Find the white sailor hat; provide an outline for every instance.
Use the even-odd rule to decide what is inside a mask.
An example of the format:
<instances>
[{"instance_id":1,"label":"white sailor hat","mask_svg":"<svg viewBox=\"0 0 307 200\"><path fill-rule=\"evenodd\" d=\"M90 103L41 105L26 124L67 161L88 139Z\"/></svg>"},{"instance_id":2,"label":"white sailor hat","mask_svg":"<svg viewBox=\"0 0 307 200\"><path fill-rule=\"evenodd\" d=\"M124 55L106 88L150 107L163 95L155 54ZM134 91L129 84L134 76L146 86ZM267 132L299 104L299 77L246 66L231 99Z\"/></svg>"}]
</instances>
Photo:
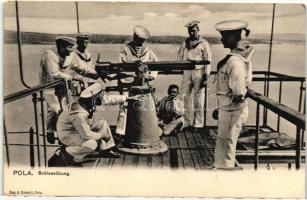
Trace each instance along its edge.
<instances>
[{"instance_id":1,"label":"white sailor hat","mask_svg":"<svg viewBox=\"0 0 307 200\"><path fill-rule=\"evenodd\" d=\"M78 33L76 37L77 40L81 40L88 41L92 35L88 33Z\"/></svg>"},{"instance_id":2,"label":"white sailor hat","mask_svg":"<svg viewBox=\"0 0 307 200\"><path fill-rule=\"evenodd\" d=\"M150 37L150 32L145 27L138 25L134 27L133 30L136 35L141 38L146 39Z\"/></svg>"},{"instance_id":3,"label":"white sailor hat","mask_svg":"<svg viewBox=\"0 0 307 200\"><path fill-rule=\"evenodd\" d=\"M80 98L91 98L98 94L102 92L103 88L103 85L100 83L95 83L93 84L85 89L85 90L82 91L80 95Z\"/></svg>"},{"instance_id":4,"label":"white sailor hat","mask_svg":"<svg viewBox=\"0 0 307 200\"><path fill-rule=\"evenodd\" d=\"M215 26L216 30L221 31L219 32L224 31L228 31L239 30L246 29L247 26L247 22L240 20L226 20L228 21L223 21L216 24Z\"/></svg>"},{"instance_id":5,"label":"white sailor hat","mask_svg":"<svg viewBox=\"0 0 307 200\"><path fill-rule=\"evenodd\" d=\"M76 44L76 39L72 38L73 37L63 36L59 36L55 38L55 41L63 44L67 46L75 46Z\"/></svg>"},{"instance_id":6,"label":"white sailor hat","mask_svg":"<svg viewBox=\"0 0 307 200\"><path fill-rule=\"evenodd\" d=\"M194 20L190 22L185 25L185 27L190 28L195 27L193 26L198 26L198 25L200 22L196 20Z\"/></svg>"}]
</instances>

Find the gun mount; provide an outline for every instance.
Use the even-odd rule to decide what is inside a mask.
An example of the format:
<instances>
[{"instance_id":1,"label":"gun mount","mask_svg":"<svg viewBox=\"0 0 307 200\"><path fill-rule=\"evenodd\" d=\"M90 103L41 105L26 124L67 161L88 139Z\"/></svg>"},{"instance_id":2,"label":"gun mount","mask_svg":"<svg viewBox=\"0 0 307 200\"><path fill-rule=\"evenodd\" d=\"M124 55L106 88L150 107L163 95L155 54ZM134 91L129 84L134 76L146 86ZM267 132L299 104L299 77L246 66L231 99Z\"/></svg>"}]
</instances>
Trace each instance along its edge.
<instances>
[{"instance_id":1,"label":"gun mount","mask_svg":"<svg viewBox=\"0 0 307 200\"><path fill-rule=\"evenodd\" d=\"M172 74L175 72L186 70L191 70L195 69L195 65L207 65L211 63L208 61L164 61L162 62L145 62L147 63L135 62L120 63L100 62L96 62L96 70L102 79L114 80L118 80L118 86L106 87L106 91L118 91L122 94L125 89L129 92L129 96L136 97L133 99L128 101L127 110L123 111L126 116L124 120L126 125L125 129L125 134L123 142L118 147L119 150L126 153L141 154L155 154L162 153L168 150L168 148L166 144L159 139L162 132L159 127L156 112L156 107L153 96L154 87L151 85L147 75L149 71L162 71L166 74ZM132 77L135 79L130 83L124 83L120 80L128 77Z\"/></svg>"}]
</instances>

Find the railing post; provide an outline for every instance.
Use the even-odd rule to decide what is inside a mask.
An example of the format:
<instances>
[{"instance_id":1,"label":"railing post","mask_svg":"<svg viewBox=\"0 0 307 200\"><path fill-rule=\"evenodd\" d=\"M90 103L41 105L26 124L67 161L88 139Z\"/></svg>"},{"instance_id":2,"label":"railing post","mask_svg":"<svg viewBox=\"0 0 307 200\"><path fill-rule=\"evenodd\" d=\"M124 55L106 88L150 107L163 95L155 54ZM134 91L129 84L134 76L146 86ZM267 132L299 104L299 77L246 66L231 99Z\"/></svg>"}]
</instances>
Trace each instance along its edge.
<instances>
[{"instance_id":1,"label":"railing post","mask_svg":"<svg viewBox=\"0 0 307 200\"><path fill-rule=\"evenodd\" d=\"M34 156L35 158L34 151L34 131L32 127L31 127L29 131L29 140L30 156L30 166L33 168L35 165L35 160Z\"/></svg>"},{"instance_id":2,"label":"railing post","mask_svg":"<svg viewBox=\"0 0 307 200\"><path fill-rule=\"evenodd\" d=\"M7 161L7 165L10 166L9 150L9 146L7 134L5 122L5 119L3 123L4 127L4 137L5 141L6 153Z\"/></svg>"},{"instance_id":3,"label":"railing post","mask_svg":"<svg viewBox=\"0 0 307 200\"><path fill-rule=\"evenodd\" d=\"M305 131L303 128L302 132L301 147L304 148L304 144L305 140L304 137L305 139ZM305 91L304 100L303 112L305 115L306 111L305 113L306 107L306 93Z\"/></svg>"},{"instance_id":4,"label":"railing post","mask_svg":"<svg viewBox=\"0 0 307 200\"><path fill-rule=\"evenodd\" d=\"M301 136L300 136L301 134L301 130L299 126L297 126L296 135L296 169L300 169L301 157L301 140L300 142Z\"/></svg>"},{"instance_id":5,"label":"railing post","mask_svg":"<svg viewBox=\"0 0 307 200\"><path fill-rule=\"evenodd\" d=\"M37 147L38 165L40 168L40 149L39 134L38 125L37 110L37 93L33 93L32 96L33 98L32 99L34 107L34 111L35 123L36 139Z\"/></svg>"},{"instance_id":6,"label":"railing post","mask_svg":"<svg viewBox=\"0 0 307 200\"><path fill-rule=\"evenodd\" d=\"M281 103L282 93L282 81L280 81L279 92L279 103ZM277 126L277 132L281 131L280 130L280 115L278 115Z\"/></svg>"},{"instance_id":7,"label":"railing post","mask_svg":"<svg viewBox=\"0 0 307 200\"><path fill-rule=\"evenodd\" d=\"M298 111L301 112L301 109L302 105L301 107L302 102L302 98L303 88L303 81L301 81L300 90L299 100Z\"/></svg>"},{"instance_id":8,"label":"railing post","mask_svg":"<svg viewBox=\"0 0 307 200\"><path fill-rule=\"evenodd\" d=\"M207 87L208 88L207 84L206 83L205 90L205 94L204 109L205 109L204 112L204 128L208 127L207 126L207 107L208 109L207 103L208 97L207 99L208 93Z\"/></svg>"},{"instance_id":9,"label":"railing post","mask_svg":"<svg viewBox=\"0 0 307 200\"><path fill-rule=\"evenodd\" d=\"M46 140L45 126L45 122L44 107L44 98L43 93L44 92L40 91L40 98L41 114L42 128L43 138L43 142L44 158L44 164L46 168L47 166L47 155Z\"/></svg>"},{"instance_id":10,"label":"railing post","mask_svg":"<svg viewBox=\"0 0 307 200\"><path fill-rule=\"evenodd\" d=\"M259 149L259 108L260 110L259 106L259 103L257 102L256 118L256 126L255 141L255 152L254 165L255 171L258 167L259 157L258 147Z\"/></svg>"},{"instance_id":11,"label":"railing post","mask_svg":"<svg viewBox=\"0 0 307 200\"><path fill-rule=\"evenodd\" d=\"M267 110L264 106L263 109L263 120L262 124L263 122L262 126L265 127L267 124ZM267 97L267 82L269 81L265 80L264 83L264 94L263 95ZM265 78L266 77L269 75L265 74Z\"/></svg>"}]
</instances>

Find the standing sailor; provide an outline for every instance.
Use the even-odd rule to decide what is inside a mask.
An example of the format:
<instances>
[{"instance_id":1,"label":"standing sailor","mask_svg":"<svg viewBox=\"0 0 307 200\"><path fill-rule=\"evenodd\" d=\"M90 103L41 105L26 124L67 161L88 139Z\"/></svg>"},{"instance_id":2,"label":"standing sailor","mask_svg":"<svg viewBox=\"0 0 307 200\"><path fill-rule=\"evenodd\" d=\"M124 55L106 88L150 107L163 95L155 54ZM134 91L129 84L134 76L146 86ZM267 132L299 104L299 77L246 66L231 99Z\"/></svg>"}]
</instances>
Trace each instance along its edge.
<instances>
[{"instance_id":1,"label":"standing sailor","mask_svg":"<svg viewBox=\"0 0 307 200\"><path fill-rule=\"evenodd\" d=\"M204 126L204 99L205 101L204 87L206 86L209 75L210 75L211 65L196 65L194 70L188 70L184 71L181 89L180 94L180 98L184 99L185 106L184 123L184 127L192 126L196 130ZM178 60L198 61L207 60L211 62L212 56L209 44L206 40L200 37L199 32L199 21L192 21L185 25L188 29L189 36L182 44L178 53ZM189 101L191 97L193 101L193 105L192 110L190 110ZM194 122L190 124L190 115L191 111L194 117ZM194 89L194 96L190 97L193 87Z\"/></svg>"},{"instance_id":2,"label":"standing sailor","mask_svg":"<svg viewBox=\"0 0 307 200\"><path fill-rule=\"evenodd\" d=\"M53 81L57 79L63 79L67 81L73 79L73 76L66 71L67 66L70 64L67 60L68 56L73 52L73 48L76 44L75 38L62 36L55 39L56 47L45 51L42 56L41 59L39 77L40 75L40 84L45 84ZM44 91L44 97L47 103L47 138L52 138L53 134L56 129L56 124L59 113L61 109L61 103L65 104L65 98L64 91L65 87L61 86L55 87L57 88L48 89Z\"/></svg>"},{"instance_id":3,"label":"standing sailor","mask_svg":"<svg viewBox=\"0 0 307 200\"><path fill-rule=\"evenodd\" d=\"M144 62L153 62L158 61L158 59L154 52L147 46L144 43L150 36L149 30L142 26L135 26L133 29L134 33L132 41L125 44L122 48L120 52L119 58L119 62L125 63L126 62L133 61L138 62L140 65ZM120 135L124 135L125 134L126 122L126 118L127 114L126 105L121 105L120 108L118 119L118 125L116 131L116 133ZM158 72L153 72L149 71L145 74L146 80L147 81L153 81L157 76ZM132 82L135 80L132 78L126 78L121 80L122 83L127 83Z\"/></svg>"},{"instance_id":4,"label":"standing sailor","mask_svg":"<svg viewBox=\"0 0 307 200\"><path fill-rule=\"evenodd\" d=\"M92 77L89 75L92 75L94 79L91 78L84 78L84 81L86 85L85 87L87 87L95 82L95 80L93 80L97 78L95 75L96 74L95 67L95 66L92 61L92 58L90 53L87 49L88 45L89 44L91 35L87 33L78 33L76 37L77 42L77 46L75 50L75 52L79 60L79 65L82 65L81 69L84 66L87 70L87 76Z\"/></svg>"},{"instance_id":5,"label":"standing sailor","mask_svg":"<svg viewBox=\"0 0 307 200\"><path fill-rule=\"evenodd\" d=\"M227 54L225 58L220 61L217 66L218 71L214 81L216 81L218 113L218 132L215 150L214 165L217 168L231 168L235 166L236 144L243 125L246 121L248 116L248 108L247 101L245 97L248 85L252 82L252 68L250 59L254 51L253 48L248 45L243 45L241 42L241 33L244 29L247 37L250 31L246 28L248 23L238 20L229 20L231 21L226 21L216 24L216 28L221 34L222 38L221 40L225 48L229 48L231 52Z\"/></svg>"}]
</instances>

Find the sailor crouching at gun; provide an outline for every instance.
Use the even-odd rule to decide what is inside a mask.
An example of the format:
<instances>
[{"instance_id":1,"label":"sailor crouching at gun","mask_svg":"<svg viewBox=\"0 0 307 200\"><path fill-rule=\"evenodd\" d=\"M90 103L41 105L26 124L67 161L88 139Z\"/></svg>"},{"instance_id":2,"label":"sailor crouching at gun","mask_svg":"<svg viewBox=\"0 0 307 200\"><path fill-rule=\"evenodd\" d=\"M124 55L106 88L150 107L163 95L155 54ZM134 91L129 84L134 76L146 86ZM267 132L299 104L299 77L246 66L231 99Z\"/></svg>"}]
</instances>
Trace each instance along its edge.
<instances>
[{"instance_id":1,"label":"sailor crouching at gun","mask_svg":"<svg viewBox=\"0 0 307 200\"><path fill-rule=\"evenodd\" d=\"M179 92L179 86L174 84L173 84L168 87L168 95L159 100L157 104L157 116L159 120L159 127L163 130L162 134L167 135L174 133L175 134L180 131L182 130L184 121L183 115L184 113L184 105L182 101L178 98L177 99Z\"/></svg>"},{"instance_id":2,"label":"sailor crouching at gun","mask_svg":"<svg viewBox=\"0 0 307 200\"><path fill-rule=\"evenodd\" d=\"M133 29L134 33L132 41L125 44L122 48L120 52L119 58L119 62L126 63L124 62L134 61L138 62L140 66L141 66L143 62L154 62L158 61L158 59L154 52L147 46L144 44L145 42L150 36L149 30L142 26L135 26ZM118 119L118 125L116 131L117 135L120 137L125 134L126 124L127 113L126 106L128 106L124 104L119 107L121 108L120 109ZM147 71L145 74L146 82L152 81L156 79L158 72L151 71ZM126 78L121 80L122 83L126 83L133 82L135 78Z\"/></svg>"},{"instance_id":3,"label":"sailor crouching at gun","mask_svg":"<svg viewBox=\"0 0 307 200\"><path fill-rule=\"evenodd\" d=\"M248 87L252 80L252 69L251 58L255 50L250 45L244 45L241 41L241 35L243 29L248 37L250 31L247 28L247 23L240 20L229 20L217 24L216 28L220 33L222 37L221 40L225 48L229 48L231 52L229 53L218 63L217 68L218 72L215 78L216 84L218 112L214 111L214 118L218 118L218 132L215 150L214 163L214 167L219 168L231 168L235 167L236 144L243 125L246 121L248 117L248 107L247 100L245 97Z\"/></svg>"},{"instance_id":4,"label":"sailor crouching at gun","mask_svg":"<svg viewBox=\"0 0 307 200\"><path fill-rule=\"evenodd\" d=\"M129 97L122 95L103 95L103 87L101 83L94 83L82 92L79 98L76 98L60 115L57 124L57 131L60 142L64 144L65 146L56 151L55 155L48 161L49 166L82 166L81 163L86 155L93 154L96 150L100 152L102 156L113 157L118 157L121 155L116 152L114 140L109 126L107 122L103 120L99 120L92 124L95 112L103 104L124 103Z\"/></svg>"}]
</instances>

